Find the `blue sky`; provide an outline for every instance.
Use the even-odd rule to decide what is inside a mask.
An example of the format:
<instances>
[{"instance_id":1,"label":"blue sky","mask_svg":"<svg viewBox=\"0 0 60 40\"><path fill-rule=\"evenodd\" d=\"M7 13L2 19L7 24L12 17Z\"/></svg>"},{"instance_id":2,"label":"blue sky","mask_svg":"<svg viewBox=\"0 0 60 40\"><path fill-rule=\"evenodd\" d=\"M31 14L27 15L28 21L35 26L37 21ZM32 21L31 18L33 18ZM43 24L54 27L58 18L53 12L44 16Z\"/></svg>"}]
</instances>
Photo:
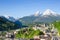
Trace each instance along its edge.
<instances>
[{"instance_id":1,"label":"blue sky","mask_svg":"<svg viewBox=\"0 0 60 40\"><path fill-rule=\"evenodd\" d=\"M56 12L56 13L60 13L60 0L0 0L0 15L8 15L18 18L16 17L20 18L24 16L32 15L33 14L37 11L40 10L38 11L43 12L47 9L50 9Z\"/></svg>"}]
</instances>

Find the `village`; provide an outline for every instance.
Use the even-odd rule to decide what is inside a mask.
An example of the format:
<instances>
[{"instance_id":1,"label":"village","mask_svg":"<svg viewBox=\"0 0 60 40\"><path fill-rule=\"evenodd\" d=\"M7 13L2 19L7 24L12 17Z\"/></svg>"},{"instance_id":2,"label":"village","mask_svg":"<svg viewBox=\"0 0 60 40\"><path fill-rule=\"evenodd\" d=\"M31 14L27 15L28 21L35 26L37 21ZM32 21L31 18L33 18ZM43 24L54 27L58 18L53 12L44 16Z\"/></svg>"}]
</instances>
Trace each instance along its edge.
<instances>
[{"instance_id":1,"label":"village","mask_svg":"<svg viewBox=\"0 0 60 40\"><path fill-rule=\"evenodd\" d=\"M2 36L1 34L0 37L1 38L4 40L60 40L60 37L58 32L57 29L54 28L53 24L51 25L44 24L40 24L38 25L34 25L34 27L31 27L35 30L37 30L38 29L44 33L44 35L42 35L34 36L34 37L30 39L22 38L15 38L15 36L18 32L19 31L21 30L19 29L8 32L6 32L6 34ZM22 29L28 29L30 27L25 27Z\"/></svg>"}]
</instances>

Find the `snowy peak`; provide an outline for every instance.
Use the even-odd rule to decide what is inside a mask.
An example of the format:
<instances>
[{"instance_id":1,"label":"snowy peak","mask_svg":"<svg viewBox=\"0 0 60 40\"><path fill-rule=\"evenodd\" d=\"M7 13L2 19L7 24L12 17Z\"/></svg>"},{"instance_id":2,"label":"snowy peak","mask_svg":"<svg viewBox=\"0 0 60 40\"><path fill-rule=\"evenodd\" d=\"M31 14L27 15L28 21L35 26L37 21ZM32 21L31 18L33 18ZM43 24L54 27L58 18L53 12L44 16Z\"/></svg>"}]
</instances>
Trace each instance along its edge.
<instances>
[{"instance_id":1,"label":"snowy peak","mask_svg":"<svg viewBox=\"0 0 60 40\"><path fill-rule=\"evenodd\" d=\"M49 9L46 10L42 13L39 12L41 11L36 11L34 15L35 16L46 16L44 17L52 16L56 16L60 15L55 12Z\"/></svg>"},{"instance_id":2,"label":"snowy peak","mask_svg":"<svg viewBox=\"0 0 60 40\"><path fill-rule=\"evenodd\" d=\"M34 16L39 16L40 12L41 11L36 11L38 12L35 12Z\"/></svg>"},{"instance_id":3,"label":"snowy peak","mask_svg":"<svg viewBox=\"0 0 60 40\"><path fill-rule=\"evenodd\" d=\"M9 19L9 16L5 15L3 15L5 18Z\"/></svg>"},{"instance_id":4,"label":"snowy peak","mask_svg":"<svg viewBox=\"0 0 60 40\"><path fill-rule=\"evenodd\" d=\"M15 22L13 21L17 21L16 20L14 17L6 15L4 15L2 16L9 20Z\"/></svg>"},{"instance_id":5,"label":"snowy peak","mask_svg":"<svg viewBox=\"0 0 60 40\"><path fill-rule=\"evenodd\" d=\"M41 15L44 16L48 16L46 15L50 16L49 15L57 16L57 14L51 10L49 9L48 9Z\"/></svg>"}]
</instances>

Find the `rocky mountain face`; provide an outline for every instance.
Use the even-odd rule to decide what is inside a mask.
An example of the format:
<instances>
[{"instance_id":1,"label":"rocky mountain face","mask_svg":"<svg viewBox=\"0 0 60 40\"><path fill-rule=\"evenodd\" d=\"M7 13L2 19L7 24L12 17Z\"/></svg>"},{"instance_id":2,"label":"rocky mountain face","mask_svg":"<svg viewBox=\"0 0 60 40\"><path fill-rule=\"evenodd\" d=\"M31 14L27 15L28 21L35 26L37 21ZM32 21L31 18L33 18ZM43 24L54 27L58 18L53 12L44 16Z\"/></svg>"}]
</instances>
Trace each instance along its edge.
<instances>
[{"instance_id":1,"label":"rocky mountain face","mask_svg":"<svg viewBox=\"0 0 60 40\"><path fill-rule=\"evenodd\" d=\"M29 16L25 16L25 17L19 19L22 23L26 24L38 22L45 23L50 23L51 22L60 20L60 14L56 14L58 13L51 11L53 10L48 9L42 13L39 12L41 11L37 11L34 15Z\"/></svg>"}]
</instances>

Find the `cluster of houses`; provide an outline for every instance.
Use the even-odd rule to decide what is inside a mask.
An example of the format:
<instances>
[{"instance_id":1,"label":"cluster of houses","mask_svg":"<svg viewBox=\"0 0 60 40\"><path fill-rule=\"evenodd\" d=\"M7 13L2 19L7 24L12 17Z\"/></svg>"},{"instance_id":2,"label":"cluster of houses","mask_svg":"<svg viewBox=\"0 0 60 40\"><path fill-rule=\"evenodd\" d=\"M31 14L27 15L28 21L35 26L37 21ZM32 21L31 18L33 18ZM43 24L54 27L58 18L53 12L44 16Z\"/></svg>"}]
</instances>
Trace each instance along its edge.
<instances>
[{"instance_id":1,"label":"cluster of houses","mask_svg":"<svg viewBox=\"0 0 60 40\"><path fill-rule=\"evenodd\" d=\"M52 25L42 24L38 24L40 25L36 25L32 28L35 30L38 29L42 31L43 31L44 35L36 36L35 35L34 39L43 40L60 40L60 37L58 33L57 29L54 28L53 23Z\"/></svg>"},{"instance_id":2,"label":"cluster of houses","mask_svg":"<svg viewBox=\"0 0 60 40\"><path fill-rule=\"evenodd\" d=\"M31 27L35 30L37 30L38 29L44 33L44 35L33 36L35 37L33 39L29 39L30 40L60 40L60 37L58 33L57 29L55 29L53 25L41 24L37 25L33 26L35 27ZM13 33L8 33L7 31L6 38L14 38L14 36L19 30L20 29L13 31ZM27 39L23 39L19 38L19 39L16 40L29 40Z\"/></svg>"}]
</instances>

